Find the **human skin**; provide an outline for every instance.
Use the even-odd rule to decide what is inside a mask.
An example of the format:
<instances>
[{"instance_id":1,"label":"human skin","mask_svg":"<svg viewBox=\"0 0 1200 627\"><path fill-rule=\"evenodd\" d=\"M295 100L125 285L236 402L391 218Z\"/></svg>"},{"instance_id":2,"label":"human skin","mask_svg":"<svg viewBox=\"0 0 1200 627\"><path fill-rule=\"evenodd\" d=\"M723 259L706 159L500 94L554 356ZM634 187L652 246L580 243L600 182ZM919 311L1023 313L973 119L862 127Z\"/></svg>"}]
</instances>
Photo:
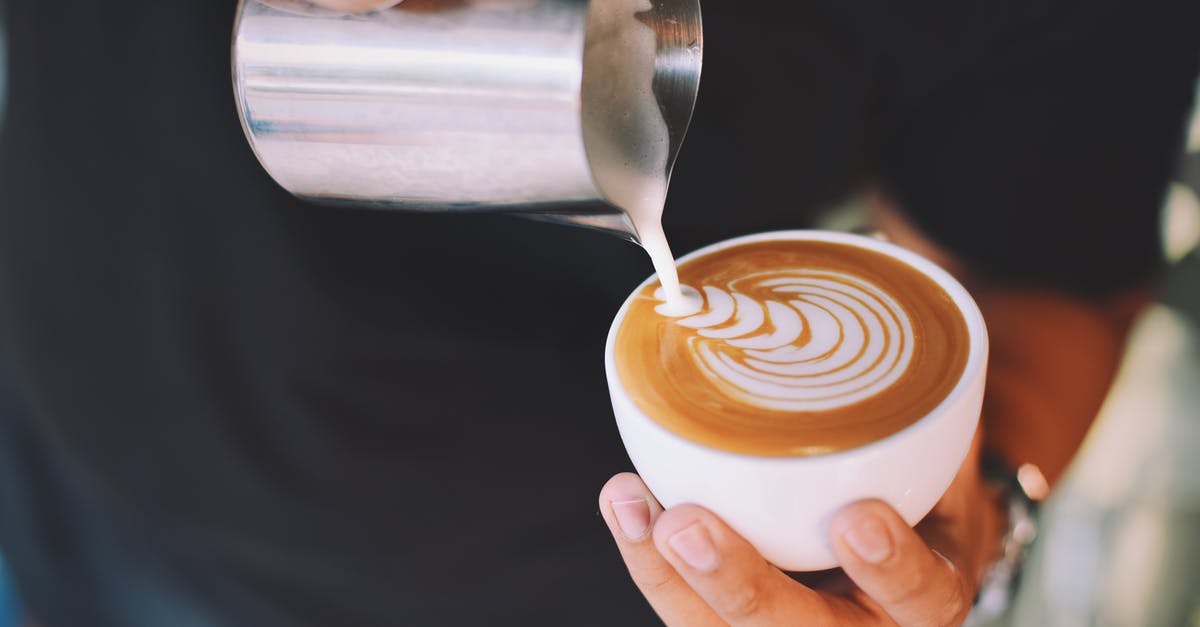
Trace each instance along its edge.
<instances>
[{"instance_id":1,"label":"human skin","mask_svg":"<svg viewBox=\"0 0 1200 627\"><path fill-rule=\"evenodd\" d=\"M880 195L873 199L877 226L895 242L929 257L959 277L975 296L988 323L992 349L983 423L965 463L943 498L914 531L890 507L876 500L849 505L830 522L830 543L843 569L804 585L768 564L752 547L715 516L697 506L683 505L664 511L637 476L626 473L612 478L600 493L600 508L636 585L668 626L807 624L818 625L957 625L966 617L983 572L998 550L1004 515L995 491L983 481L978 468L982 449L998 454L1011 468L1031 467L1051 485L1059 478L1080 445L1110 385L1130 323L1147 300L1143 293L1133 292L1104 303L1086 302L1066 295L1014 286L990 284L926 237ZM361 12L394 7L400 0L312 0L317 4L340 11Z\"/></svg>"},{"instance_id":2,"label":"human skin","mask_svg":"<svg viewBox=\"0 0 1200 627\"><path fill-rule=\"evenodd\" d=\"M809 576L801 582L767 563L748 542L708 511L694 505L680 505L664 511L636 475L625 473L612 478L601 492L601 514L611 529L633 580L662 620L669 626L766 625L955 625L966 619L980 576L998 545L1001 518L991 505L997 497L979 478L980 438L976 438L966 462L935 509L913 531L888 505L876 500L857 503L838 513L830 523L830 544L843 570Z\"/></svg>"},{"instance_id":3,"label":"human skin","mask_svg":"<svg viewBox=\"0 0 1200 627\"><path fill-rule=\"evenodd\" d=\"M634 582L666 625L695 626L720 625L957 625L966 618L985 569L998 553L1005 519L997 491L982 479L979 459L984 448L1015 469L1023 467L1040 480L1042 495L1062 474L1084 438L1110 386L1131 323L1147 301L1145 290L1133 290L1100 303L1064 294L1026 286L997 284L975 274L966 264L929 239L881 195L873 199L876 227L898 244L926 256L956 275L973 292L988 325L992 349L982 423L967 459L941 501L913 530L887 505L877 500L848 505L831 520L829 542L843 569L800 579L783 573L766 562L752 546L710 512L690 504L663 510L637 475L625 473L612 478L601 491L599 505Z\"/></svg>"}]
</instances>

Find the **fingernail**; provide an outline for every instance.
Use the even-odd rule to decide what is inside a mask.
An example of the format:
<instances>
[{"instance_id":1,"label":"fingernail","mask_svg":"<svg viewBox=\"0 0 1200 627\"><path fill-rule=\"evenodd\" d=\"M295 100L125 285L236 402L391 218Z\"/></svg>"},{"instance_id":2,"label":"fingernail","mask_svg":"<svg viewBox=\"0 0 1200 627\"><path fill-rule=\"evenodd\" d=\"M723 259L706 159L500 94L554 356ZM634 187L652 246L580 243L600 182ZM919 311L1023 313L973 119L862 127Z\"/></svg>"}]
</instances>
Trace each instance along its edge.
<instances>
[{"instance_id":1,"label":"fingernail","mask_svg":"<svg viewBox=\"0 0 1200 627\"><path fill-rule=\"evenodd\" d=\"M703 572L710 572L716 568L718 560L718 554L710 536L703 524L697 522L671 536L668 540L669 546L681 559L694 569Z\"/></svg>"},{"instance_id":2,"label":"fingernail","mask_svg":"<svg viewBox=\"0 0 1200 627\"><path fill-rule=\"evenodd\" d=\"M644 498L624 501L613 501L611 505L618 527L625 538L631 540L638 540L645 537L649 528L651 515L648 503Z\"/></svg>"},{"instance_id":3,"label":"fingernail","mask_svg":"<svg viewBox=\"0 0 1200 627\"><path fill-rule=\"evenodd\" d=\"M889 558L893 552L892 540L886 527L880 519L873 517L864 520L848 530L842 536L843 542L861 559L872 564L880 564Z\"/></svg>"}]
</instances>

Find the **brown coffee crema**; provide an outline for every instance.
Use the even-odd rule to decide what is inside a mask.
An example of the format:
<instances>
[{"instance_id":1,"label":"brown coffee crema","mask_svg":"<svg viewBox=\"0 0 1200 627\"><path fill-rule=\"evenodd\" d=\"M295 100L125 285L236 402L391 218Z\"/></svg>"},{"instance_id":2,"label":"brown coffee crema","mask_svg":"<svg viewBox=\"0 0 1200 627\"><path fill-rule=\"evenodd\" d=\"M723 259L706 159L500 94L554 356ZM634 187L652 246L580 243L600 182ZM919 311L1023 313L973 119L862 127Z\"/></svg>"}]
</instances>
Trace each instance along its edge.
<instances>
[{"instance_id":1,"label":"brown coffee crema","mask_svg":"<svg viewBox=\"0 0 1200 627\"><path fill-rule=\"evenodd\" d=\"M963 374L969 350L968 325L953 300L935 281L904 262L875 251L846 244L816 241L777 240L739 244L684 263L679 268L681 281L699 292L690 311L664 313L657 282L636 293L615 337L615 360L621 383L635 404L648 416L680 436L717 449L759 456L798 456L822 454L853 448L898 432L932 411L951 392Z\"/></svg>"}]
</instances>

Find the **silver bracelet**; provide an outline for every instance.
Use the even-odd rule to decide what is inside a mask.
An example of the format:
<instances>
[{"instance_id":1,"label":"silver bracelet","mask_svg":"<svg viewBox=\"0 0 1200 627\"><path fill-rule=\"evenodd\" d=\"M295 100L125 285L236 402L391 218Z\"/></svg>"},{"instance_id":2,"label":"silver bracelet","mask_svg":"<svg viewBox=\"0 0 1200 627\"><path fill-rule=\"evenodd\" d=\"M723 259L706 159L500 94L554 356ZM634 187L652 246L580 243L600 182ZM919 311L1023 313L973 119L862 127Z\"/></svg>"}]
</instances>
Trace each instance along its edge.
<instances>
[{"instance_id":1,"label":"silver bracelet","mask_svg":"<svg viewBox=\"0 0 1200 627\"><path fill-rule=\"evenodd\" d=\"M982 468L985 481L998 485L1007 504L1007 528L1002 541L999 556L986 570L976 596L975 602L965 624L970 625L988 624L1004 616L1011 608L1025 560L1038 534L1038 502L1046 497L1048 487L1042 473L1032 465L1023 466L1017 473L1003 470L1004 465L996 460L985 459Z\"/></svg>"}]
</instances>

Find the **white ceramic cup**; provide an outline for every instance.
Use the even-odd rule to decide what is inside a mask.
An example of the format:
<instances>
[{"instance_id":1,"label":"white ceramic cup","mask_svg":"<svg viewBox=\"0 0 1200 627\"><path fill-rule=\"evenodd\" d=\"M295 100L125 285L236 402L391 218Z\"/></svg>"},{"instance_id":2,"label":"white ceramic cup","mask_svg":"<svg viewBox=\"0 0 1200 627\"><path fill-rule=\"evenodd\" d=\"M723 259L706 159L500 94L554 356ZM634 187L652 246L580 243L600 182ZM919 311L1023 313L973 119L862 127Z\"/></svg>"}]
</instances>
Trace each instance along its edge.
<instances>
[{"instance_id":1,"label":"white ceramic cup","mask_svg":"<svg viewBox=\"0 0 1200 627\"><path fill-rule=\"evenodd\" d=\"M773 564L788 571L813 571L837 566L828 538L828 521L835 512L856 501L875 497L889 504L912 526L928 513L945 492L965 458L978 423L984 387L988 347L986 330L980 310L964 288L944 270L915 253L873 238L841 233L816 231L779 231L740 237L705 247L680 259L680 264L741 244L769 241L816 241L837 243L877 251L919 270L943 288L960 310L969 332L969 353L963 374L947 397L932 411L903 430L857 448L827 454L793 457L762 457L719 450L695 442L669 431L640 410L624 390L616 369L615 338L635 295L658 277L652 276L636 289L617 314L608 336L605 359L608 382L618 428L631 460L648 487L664 507L693 502L714 512L758 549Z\"/></svg>"}]
</instances>

